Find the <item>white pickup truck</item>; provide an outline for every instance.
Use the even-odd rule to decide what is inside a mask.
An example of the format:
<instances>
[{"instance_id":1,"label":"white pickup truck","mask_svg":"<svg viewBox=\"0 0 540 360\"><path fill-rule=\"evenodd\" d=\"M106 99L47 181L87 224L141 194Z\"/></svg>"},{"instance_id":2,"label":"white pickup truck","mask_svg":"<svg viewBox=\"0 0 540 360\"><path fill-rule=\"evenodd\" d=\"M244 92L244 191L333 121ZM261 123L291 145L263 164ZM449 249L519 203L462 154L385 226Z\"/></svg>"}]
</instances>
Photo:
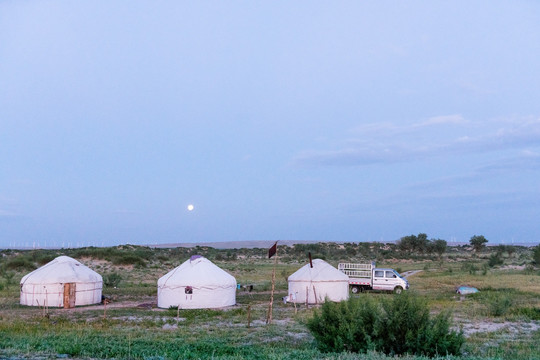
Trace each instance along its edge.
<instances>
[{"instance_id":1,"label":"white pickup truck","mask_svg":"<svg viewBox=\"0 0 540 360\"><path fill-rule=\"evenodd\" d=\"M368 290L379 290L392 291L398 294L409 288L409 284L407 280L402 277L396 270L388 268L376 268L375 262L369 263L338 263L338 269L349 276L349 283L352 293L356 293Z\"/></svg>"}]
</instances>

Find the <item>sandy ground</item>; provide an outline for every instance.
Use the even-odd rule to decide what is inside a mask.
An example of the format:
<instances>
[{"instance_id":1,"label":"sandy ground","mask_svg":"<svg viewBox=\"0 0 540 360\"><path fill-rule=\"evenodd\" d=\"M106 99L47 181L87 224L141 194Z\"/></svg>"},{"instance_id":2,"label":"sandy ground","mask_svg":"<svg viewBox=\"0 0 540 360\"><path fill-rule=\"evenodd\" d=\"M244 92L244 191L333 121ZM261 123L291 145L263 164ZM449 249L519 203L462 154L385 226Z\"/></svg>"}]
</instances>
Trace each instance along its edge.
<instances>
[{"instance_id":1,"label":"sandy ground","mask_svg":"<svg viewBox=\"0 0 540 360\"><path fill-rule=\"evenodd\" d=\"M471 321L463 320L458 322L463 326L463 330L466 337L470 336L477 333L486 333L500 331L506 331L511 334L516 335L534 332L540 330L540 321L522 322L513 322L505 321L501 322L483 321Z\"/></svg>"},{"instance_id":2,"label":"sandy ground","mask_svg":"<svg viewBox=\"0 0 540 360\"><path fill-rule=\"evenodd\" d=\"M137 301L113 301L105 305L103 304L90 305L86 306L81 306L69 309L55 308L49 308L49 310L57 310L61 312L76 312L97 311L103 311L111 309L130 308L147 309L151 309L155 311L161 311L166 309L157 308L157 300L155 296L151 296Z\"/></svg>"},{"instance_id":3,"label":"sandy ground","mask_svg":"<svg viewBox=\"0 0 540 360\"><path fill-rule=\"evenodd\" d=\"M407 278L416 274L423 271L424 270L410 270L412 271L407 271L400 274L405 278Z\"/></svg>"}]
</instances>

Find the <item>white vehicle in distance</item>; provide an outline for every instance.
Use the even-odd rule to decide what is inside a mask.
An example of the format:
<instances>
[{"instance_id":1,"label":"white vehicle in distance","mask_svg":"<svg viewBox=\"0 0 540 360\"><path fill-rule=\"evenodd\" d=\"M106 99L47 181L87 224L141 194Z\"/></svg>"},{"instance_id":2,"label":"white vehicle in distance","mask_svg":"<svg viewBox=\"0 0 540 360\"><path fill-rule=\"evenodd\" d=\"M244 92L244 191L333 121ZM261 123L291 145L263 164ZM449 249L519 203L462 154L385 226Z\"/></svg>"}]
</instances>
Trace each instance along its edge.
<instances>
[{"instance_id":1,"label":"white vehicle in distance","mask_svg":"<svg viewBox=\"0 0 540 360\"><path fill-rule=\"evenodd\" d=\"M362 292L368 290L375 290L392 291L397 294L401 293L404 290L410 289L408 281L401 276L396 270L389 268L376 268L375 262L371 262L369 263L339 263L337 268L348 276L349 276L349 283L352 293Z\"/></svg>"}]
</instances>

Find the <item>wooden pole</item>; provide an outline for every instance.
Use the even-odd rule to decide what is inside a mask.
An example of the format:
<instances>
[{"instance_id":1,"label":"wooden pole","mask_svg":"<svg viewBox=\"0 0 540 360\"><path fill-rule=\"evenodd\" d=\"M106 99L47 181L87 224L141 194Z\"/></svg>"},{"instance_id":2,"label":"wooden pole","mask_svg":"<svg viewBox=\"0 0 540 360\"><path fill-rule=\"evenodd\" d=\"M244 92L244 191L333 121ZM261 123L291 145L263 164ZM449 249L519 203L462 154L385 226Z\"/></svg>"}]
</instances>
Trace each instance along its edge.
<instances>
[{"instance_id":1,"label":"wooden pole","mask_svg":"<svg viewBox=\"0 0 540 360\"><path fill-rule=\"evenodd\" d=\"M42 307L40 306L39 301L40 300L36 299L36 302L41 313L44 318L44 306Z\"/></svg>"},{"instance_id":2,"label":"wooden pole","mask_svg":"<svg viewBox=\"0 0 540 360\"><path fill-rule=\"evenodd\" d=\"M275 260L272 275L272 281L271 296L266 324L271 324L272 322L273 301L274 297L275 283L275 274L277 262L278 255L277 254L277 248L276 246Z\"/></svg>"},{"instance_id":3,"label":"wooden pole","mask_svg":"<svg viewBox=\"0 0 540 360\"><path fill-rule=\"evenodd\" d=\"M45 314L46 317L48 317L48 294L47 289L45 292L46 294L44 302Z\"/></svg>"}]
</instances>

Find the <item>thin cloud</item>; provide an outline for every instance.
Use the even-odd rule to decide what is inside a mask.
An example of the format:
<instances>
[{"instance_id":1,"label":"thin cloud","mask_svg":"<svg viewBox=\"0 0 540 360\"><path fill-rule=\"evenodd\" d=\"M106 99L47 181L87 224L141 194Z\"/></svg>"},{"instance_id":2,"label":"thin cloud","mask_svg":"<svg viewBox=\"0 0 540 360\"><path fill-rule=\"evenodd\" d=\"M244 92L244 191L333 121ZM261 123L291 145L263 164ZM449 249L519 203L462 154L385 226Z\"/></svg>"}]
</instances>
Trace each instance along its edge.
<instances>
[{"instance_id":1,"label":"thin cloud","mask_svg":"<svg viewBox=\"0 0 540 360\"><path fill-rule=\"evenodd\" d=\"M437 131L437 126L460 126L470 123L459 115L434 117L422 122L414 123L408 126L397 126L390 123L377 124L368 124L353 130L372 134L368 137L345 140L347 146L336 150L314 150L300 152L293 160L294 164L302 166L356 166L381 163L390 163L416 161L446 156L514 149L520 149L524 150L528 147L540 146L540 119L515 119L511 121L497 121L478 123L468 130L475 133L451 138L446 138ZM430 139L437 137L434 141L420 141L417 139ZM398 137L389 135L399 133L403 134L410 133Z\"/></svg>"},{"instance_id":2,"label":"thin cloud","mask_svg":"<svg viewBox=\"0 0 540 360\"><path fill-rule=\"evenodd\" d=\"M307 151L299 154L293 161L297 164L306 165L339 166L347 166L364 165L380 163L390 163L399 162L405 160L399 157L400 152L394 148L381 148L377 149L373 148L348 148L334 151Z\"/></svg>"},{"instance_id":3,"label":"thin cloud","mask_svg":"<svg viewBox=\"0 0 540 360\"><path fill-rule=\"evenodd\" d=\"M540 194L517 189L513 190L493 191L463 191L459 190L447 191L443 193L435 192L403 192L387 194L379 197L353 203L348 206L348 211L356 213L362 213L367 211L371 213L375 211L382 212L399 212L405 209L409 209L412 202L417 212L420 209L428 209L435 208L439 211L442 209L457 209L463 211L471 207L483 207L487 208L500 207L513 207L536 208L537 204L540 199Z\"/></svg>"},{"instance_id":4,"label":"thin cloud","mask_svg":"<svg viewBox=\"0 0 540 360\"><path fill-rule=\"evenodd\" d=\"M351 132L364 135L371 134L392 135L416 132L421 128L448 125L464 125L470 123L460 114L456 114L452 115L444 115L431 117L425 120L405 125L399 125L389 122L374 123L364 124L351 129Z\"/></svg>"},{"instance_id":5,"label":"thin cloud","mask_svg":"<svg viewBox=\"0 0 540 360\"><path fill-rule=\"evenodd\" d=\"M533 152L529 150L524 150L521 155L516 157L506 158L494 163L478 168L477 171L479 173L484 173L505 172L509 171L516 172L522 172L529 171L540 170L540 154Z\"/></svg>"},{"instance_id":6,"label":"thin cloud","mask_svg":"<svg viewBox=\"0 0 540 360\"><path fill-rule=\"evenodd\" d=\"M23 216L18 212L15 210L19 207L16 205L18 205L16 201L12 199L10 199L0 196L0 218L6 219L13 218L17 218Z\"/></svg>"},{"instance_id":7,"label":"thin cloud","mask_svg":"<svg viewBox=\"0 0 540 360\"><path fill-rule=\"evenodd\" d=\"M121 215L131 215L140 214L140 212L135 211L131 210L123 209L112 210L112 214Z\"/></svg>"},{"instance_id":8,"label":"thin cloud","mask_svg":"<svg viewBox=\"0 0 540 360\"><path fill-rule=\"evenodd\" d=\"M428 195L418 201L425 201L438 204L445 204L445 206L466 207L473 205L476 207L483 206L487 208L495 206L513 206L517 205L522 206L536 206L540 197L538 194L519 190L514 190L510 191L495 191L463 193L436 195Z\"/></svg>"},{"instance_id":9,"label":"thin cloud","mask_svg":"<svg viewBox=\"0 0 540 360\"><path fill-rule=\"evenodd\" d=\"M15 212L3 209L0 209L0 218L6 219L15 218L21 217L21 215Z\"/></svg>"},{"instance_id":10,"label":"thin cloud","mask_svg":"<svg viewBox=\"0 0 540 360\"><path fill-rule=\"evenodd\" d=\"M419 127L424 126L429 126L447 124L465 124L469 123L462 115L458 114L454 115L438 116L432 117L422 122L417 123L413 126Z\"/></svg>"},{"instance_id":11,"label":"thin cloud","mask_svg":"<svg viewBox=\"0 0 540 360\"><path fill-rule=\"evenodd\" d=\"M504 158L476 168L473 170L463 174L436 178L426 181L419 182L406 186L405 189L414 190L421 190L426 191L435 189L436 190L443 188L448 189L459 187L460 188L464 185L469 185L472 183L484 182L487 177L493 177L508 173L517 174L523 174L529 172L540 170L540 154L527 149L517 156Z\"/></svg>"}]
</instances>

